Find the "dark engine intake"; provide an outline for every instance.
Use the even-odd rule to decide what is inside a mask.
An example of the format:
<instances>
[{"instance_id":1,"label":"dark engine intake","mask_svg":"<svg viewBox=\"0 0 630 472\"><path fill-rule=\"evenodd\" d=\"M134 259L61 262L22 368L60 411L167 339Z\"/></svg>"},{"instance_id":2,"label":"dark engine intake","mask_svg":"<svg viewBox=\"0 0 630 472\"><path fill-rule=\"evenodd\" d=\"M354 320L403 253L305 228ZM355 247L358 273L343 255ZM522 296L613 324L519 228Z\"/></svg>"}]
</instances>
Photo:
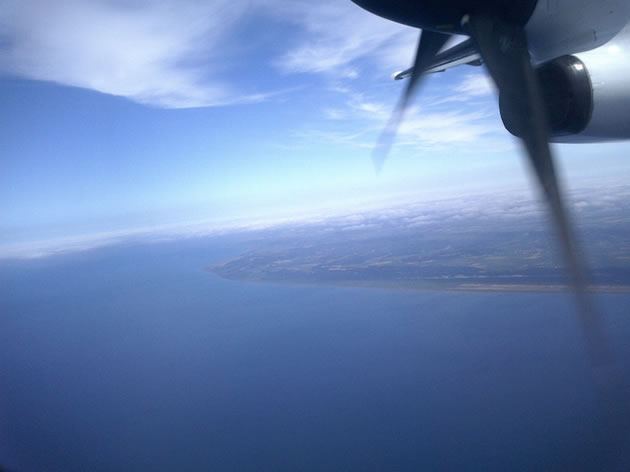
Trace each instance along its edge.
<instances>
[{"instance_id":1,"label":"dark engine intake","mask_svg":"<svg viewBox=\"0 0 630 472\"><path fill-rule=\"evenodd\" d=\"M542 64L536 68L536 72L547 109L547 115L550 127L550 133L552 137L572 135L582 132L590 122L593 109L593 91L590 77L584 63L575 56L567 55ZM514 135L520 137L518 121L503 99L499 98L499 102L501 117L505 128Z\"/></svg>"}]
</instances>

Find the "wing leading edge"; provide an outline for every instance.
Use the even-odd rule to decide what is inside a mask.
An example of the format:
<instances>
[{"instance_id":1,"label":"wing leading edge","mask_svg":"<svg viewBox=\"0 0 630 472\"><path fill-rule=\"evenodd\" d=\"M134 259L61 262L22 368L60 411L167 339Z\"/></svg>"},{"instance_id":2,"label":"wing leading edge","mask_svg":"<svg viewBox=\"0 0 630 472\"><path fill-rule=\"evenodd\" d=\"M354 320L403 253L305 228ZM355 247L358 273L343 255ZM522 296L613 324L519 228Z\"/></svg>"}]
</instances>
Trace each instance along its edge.
<instances>
[{"instance_id":1,"label":"wing leading edge","mask_svg":"<svg viewBox=\"0 0 630 472\"><path fill-rule=\"evenodd\" d=\"M460 65L467 64L476 66L481 65L481 56L476 50L470 38L451 47L448 49L436 55L430 65L425 69L423 73L431 73L442 72L446 70ZM404 71L395 73L392 77L395 81L407 78L411 76L414 68L412 67Z\"/></svg>"}]
</instances>

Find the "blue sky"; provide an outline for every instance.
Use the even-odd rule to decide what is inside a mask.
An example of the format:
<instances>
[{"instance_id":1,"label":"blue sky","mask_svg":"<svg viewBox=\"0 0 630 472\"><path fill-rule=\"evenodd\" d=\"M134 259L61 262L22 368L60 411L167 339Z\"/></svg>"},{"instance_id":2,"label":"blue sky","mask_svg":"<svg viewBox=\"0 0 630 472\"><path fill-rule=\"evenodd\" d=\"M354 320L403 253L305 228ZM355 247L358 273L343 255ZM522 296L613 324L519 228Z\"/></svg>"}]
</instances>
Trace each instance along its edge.
<instances>
[{"instance_id":1,"label":"blue sky","mask_svg":"<svg viewBox=\"0 0 630 472\"><path fill-rule=\"evenodd\" d=\"M345 0L313 2L299 0L133 1L6 1L0 5L0 214L0 244L9 247L92 234L102 235L164 225L287 217L342 209L410 197L429 198L493 189L522 188L529 183L517 144L501 126L494 92L482 69L466 66L430 77L400 130L397 141L381 175L375 173L369 154L404 84L390 80L391 74L410 65L418 32L376 17ZM630 143L563 145L555 147L569 185L626 180L630 173Z\"/></svg>"}]
</instances>

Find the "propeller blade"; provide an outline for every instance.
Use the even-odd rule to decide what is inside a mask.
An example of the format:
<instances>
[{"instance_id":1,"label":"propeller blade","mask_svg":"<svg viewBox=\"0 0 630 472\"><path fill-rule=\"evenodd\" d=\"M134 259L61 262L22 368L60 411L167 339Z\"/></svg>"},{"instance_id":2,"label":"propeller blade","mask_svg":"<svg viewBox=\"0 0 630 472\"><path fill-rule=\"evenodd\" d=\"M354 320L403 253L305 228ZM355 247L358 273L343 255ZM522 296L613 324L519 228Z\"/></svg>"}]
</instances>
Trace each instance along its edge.
<instances>
[{"instance_id":1,"label":"propeller blade","mask_svg":"<svg viewBox=\"0 0 630 472\"><path fill-rule=\"evenodd\" d=\"M477 45L478 49L506 104L514 114L529 161L547 201L575 292L580 326L583 335L602 403L607 428L606 449L611 458L618 457L620 451L627 450L623 438L627 438L630 422L630 404L627 388L607 342L600 315L595 308L587 288L586 273L563 200L549 145L549 129L547 125L546 111L536 75L530 61L526 35L522 27L498 19L481 16L464 17L465 27Z\"/></svg>"},{"instance_id":2,"label":"propeller blade","mask_svg":"<svg viewBox=\"0 0 630 472\"><path fill-rule=\"evenodd\" d=\"M564 203L549 144L549 131L544 103L536 75L530 61L526 35L523 27L502 20L481 15L475 16L466 15L462 21L465 28L474 40L481 55L505 102L518 121L518 127L529 161L547 201L576 296L582 329L587 340L589 350L595 365L602 367L610 364L611 359L606 345L600 318L595 309L587 292L586 273Z\"/></svg>"},{"instance_id":3,"label":"propeller blade","mask_svg":"<svg viewBox=\"0 0 630 472\"><path fill-rule=\"evenodd\" d=\"M387 125L381 134L373 153L373 160L376 171L380 172L389 152L398 128L411 98L417 87L421 83L420 79L424 72L430 65L433 59L451 36L448 34L425 30L421 32L414 62L412 74L400 99L393 112Z\"/></svg>"}]
</instances>

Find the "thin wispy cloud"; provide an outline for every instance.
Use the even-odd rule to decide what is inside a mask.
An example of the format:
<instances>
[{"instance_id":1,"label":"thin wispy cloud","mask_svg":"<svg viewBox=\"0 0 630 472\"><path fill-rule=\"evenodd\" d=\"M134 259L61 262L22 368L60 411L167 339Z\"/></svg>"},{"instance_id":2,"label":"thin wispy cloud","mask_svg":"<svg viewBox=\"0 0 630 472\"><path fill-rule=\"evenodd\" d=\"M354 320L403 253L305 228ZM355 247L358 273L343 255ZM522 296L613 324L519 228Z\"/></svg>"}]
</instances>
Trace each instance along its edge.
<instances>
[{"instance_id":1,"label":"thin wispy cloud","mask_svg":"<svg viewBox=\"0 0 630 472\"><path fill-rule=\"evenodd\" d=\"M297 1L291 3L290 15L304 27L304 38L276 62L285 72L322 74L335 84L330 88L340 95L339 103L322 105L322 117L333 122L343 121L356 124L355 132L341 133L336 129L327 130L317 123L318 129L301 135L310 136L316 135L323 139L363 148L372 146L390 116L396 100L391 91L400 91L404 85L392 83L390 89L372 90L372 95L366 91L370 88L372 80L349 80L343 73L349 68L383 72L383 78L388 77L390 72L407 67L412 60L420 31L405 27L364 12L349 2L321 2L316 4ZM421 106L408 110L397 137L397 144L431 147L488 140L487 146L482 145L478 149L493 150L512 149L504 143L509 137L496 135L505 132L493 113L486 106L468 110L453 107L452 103L488 101L493 107L494 85L481 68L460 76L458 82L439 83L440 97L423 96ZM432 77L428 82L435 91L436 80ZM366 145L371 132L371 146Z\"/></svg>"},{"instance_id":2,"label":"thin wispy cloud","mask_svg":"<svg viewBox=\"0 0 630 472\"><path fill-rule=\"evenodd\" d=\"M349 1L323 1L319 2L296 1L287 3L286 7L276 12L285 20L297 23L303 30L302 38L282 56L276 60L277 66L285 72L294 72L327 73L343 78L355 79L360 75L356 65L356 60L369 57L391 65L392 55L397 58L405 55L404 63L408 62L415 46L413 40L408 41L414 34L412 29L384 20L361 9ZM401 54L401 43L405 52Z\"/></svg>"},{"instance_id":3,"label":"thin wispy cloud","mask_svg":"<svg viewBox=\"0 0 630 472\"><path fill-rule=\"evenodd\" d=\"M285 51L275 52L260 50L258 54L285 73L328 73L345 80L357 79L361 73L356 59L371 57L388 63L401 56L401 44L412 54L413 42L406 39L411 29L381 19L364 11L349 1L330 0L315 3L299 0L212 0L163 0L127 2L114 2L106 0L68 0L60 3L43 0L10 0L0 5L0 73L84 88L128 98L140 103L167 108L202 107L257 102L270 98L274 93L242 90L236 86L229 66L239 62L244 51L256 47L255 34L243 35L239 27L254 18L264 23L267 19L298 27L298 33L287 41Z\"/></svg>"},{"instance_id":4,"label":"thin wispy cloud","mask_svg":"<svg viewBox=\"0 0 630 472\"><path fill-rule=\"evenodd\" d=\"M300 15L308 35L303 44L291 50L283 59L282 65L288 71L299 72L323 73L340 80L344 77L338 72L349 66L358 67L367 60L378 69L389 72L407 67L412 59L419 34L418 30L401 26L373 16L351 11L353 6L344 4L334 5L325 3L312 9L308 14ZM496 136L505 132L497 119L497 114L486 107L467 110L459 105L453 108L452 103L487 101L493 107L494 84L480 67L465 74L456 82L439 83L440 95L438 99L423 95L419 106L407 111L404 122L398 131L397 144L427 147L488 141L486 147L482 142L478 149L499 150L511 149L508 136ZM366 132L379 133L389 118L395 103L389 93L387 99L364 92L367 87L366 82L346 81L333 89L343 97L341 105L323 107L323 117L333 121L342 120L360 122L363 132L355 143L357 147L366 147ZM334 141L339 141L339 132L320 132L321 136L327 136ZM391 83L391 90L400 90L403 85ZM352 141L345 133L343 142L349 145ZM433 84L433 91L437 84L432 76Z\"/></svg>"},{"instance_id":5,"label":"thin wispy cloud","mask_svg":"<svg viewBox=\"0 0 630 472\"><path fill-rule=\"evenodd\" d=\"M496 88L490 77L482 71L481 73L470 73L465 76L459 85L455 89L454 91L467 97L477 97L490 95L496 93Z\"/></svg>"},{"instance_id":6,"label":"thin wispy cloud","mask_svg":"<svg viewBox=\"0 0 630 472\"><path fill-rule=\"evenodd\" d=\"M475 142L484 137L497 131L496 125L489 120L490 114L481 111L459 112L461 111L435 112L425 110L424 113L417 111L409 114L400 127L399 134L404 138L413 138L426 144L465 143Z\"/></svg>"},{"instance_id":7,"label":"thin wispy cloud","mask_svg":"<svg viewBox=\"0 0 630 472\"><path fill-rule=\"evenodd\" d=\"M140 103L169 108L212 106L265 100L265 94L250 94L237 90L220 76L220 52L225 52L228 34L251 7L250 1L217 0L210 2L163 0L132 2L116 2L100 0L71 0L60 2L31 0L4 2L0 10L0 71L7 74L95 90L104 93L126 97Z\"/></svg>"},{"instance_id":8,"label":"thin wispy cloud","mask_svg":"<svg viewBox=\"0 0 630 472\"><path fill-rule=\"evenodd\" d=\"M5 245L0 248L0 259L31 259L84 251L120 244L135 243L155 243L236 233L278 230L288 231L307 230L310 236L316 231L345 231L368 230L394 224L401 229L413 229L430 225L447 225L456 220L469 219L481 224L497 225L498 219L513 230L515 222L534 228L531 223L542 224L546 209L528 187L509 187L481 193L461 193L445 198L420 198L416 195L407 195L391 201L363 204L359 207L337 208L324 211L304 212L291 216L254 219L234 219L227 221L201 221L88 234L40 241L34 241ZM630 222L626 216L630 192L630 187L624 184L605 188L584 187L569 193L567 202L577 212L580 227L599 227L603 221L613 224Z\"/></svg>"},{"instance_id":9,"label":"thin wispy cloud","mask_svg":"<svg viewBox=\"0 0 630 472\"><path fill-rule=\"evenodd\" d=\"M215 0L210 2L198 0L142 0L130 3L104 0L69 0L62 2L39 0L10 0L0 5L0 73L84 88L128 98L139 103L168 108L188 108L258 102L271 98L278 91L243 90L236 86L230 65L241 62L243 51L256 46L253 36L243 35L238 27L255 17L263 24L266 20L297 26L297 33L289 38L283 52L259 50L259 54L283 73L323 73L343 81L359 79L365 60L384 74L407 66L413 56L418 31L380 18L365 11L349 1L325 0L315 3L302 0Z\"/></svg>"},{"instance_id":10,"label":"thin wispy cloud","mask_svg":"<svg viewBox=\"0 0 630 472\"><path fill-rule=\"evenodd\" d=\"M500 122L493 102L485 106L469 107L461 102L492 98L493 90L491 84L482 74L467 74L460 80L442 87L447 97L459 96L459 100L438 100L421 98L418 105L414 105L407 110L396 135L396 146L413 146L424 149L435 149L447 146L454 151L453 145L467 146L474 142L476 151L504 151L514 148ZM359 131L341 134L338 130L311 132L309 136L316 135L323 139L328 139L332 142L339 142L342 135L344 144L362 148L373 148L377 137L389 119L395 102L387 103L383 100L364 92L358 92L349 87L338 87L334 89L340 96L340 105L333 108L327 107L322 110L323 115L336 128L339 121L355 125Z\"/></svg>"}]
</instances>

